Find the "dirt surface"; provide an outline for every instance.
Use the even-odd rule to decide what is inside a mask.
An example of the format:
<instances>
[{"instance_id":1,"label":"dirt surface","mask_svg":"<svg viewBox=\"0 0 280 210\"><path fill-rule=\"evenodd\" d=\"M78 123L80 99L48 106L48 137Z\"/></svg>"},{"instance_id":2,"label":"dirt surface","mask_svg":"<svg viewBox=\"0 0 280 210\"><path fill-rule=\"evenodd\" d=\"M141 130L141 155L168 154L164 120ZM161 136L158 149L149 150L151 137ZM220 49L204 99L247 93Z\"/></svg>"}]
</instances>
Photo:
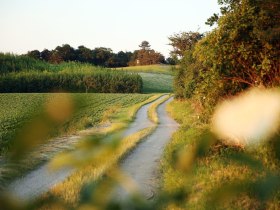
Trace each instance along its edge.
<instances>
[{"instance_id":1,"label":"dirt surface","mask_svg":"<svg viewBox=\"0 0 280 210\"><path fill-rule=\"evenodd\" d=\"M46 164L42 166L31 172L25 176L15 181L8 186L7 191L19 199L25 201L31 200L46 192L57 184L64 180L74 172L74 169L69 168L65 168L58 171L50 171L48 166L50 165ZM154 102L143 106L139 109L136 115L135 120L130 126L123 134L122 136L125 137L153 125L148 118L148 107L167 96L162 96Z\"/></svg>"},{"instance_id":2,"label":"dirt surface","mask_svg":"<svg viewBox=\"0 0 280 210\"><path fill-rule=\"evenodd\" d=\"M159 162L161 157L163 153L164 148L168 142L171 138L172 134L177 130L179 125L171 118L169 116L166 111L166 105L174 99L171 98L165 102L158 107L159 125L153 134L148 137L148 138L138 145L136 149L121 163L121 168L124 173L133 179L138 188L140 194L144 195L147 199L151 199L155 196L158 185L159 177L159 166L160 166ZM118 188L116 194L116 199L123 199L128 196L128 192L121 188Z\"/></svg>"}]
</instances>

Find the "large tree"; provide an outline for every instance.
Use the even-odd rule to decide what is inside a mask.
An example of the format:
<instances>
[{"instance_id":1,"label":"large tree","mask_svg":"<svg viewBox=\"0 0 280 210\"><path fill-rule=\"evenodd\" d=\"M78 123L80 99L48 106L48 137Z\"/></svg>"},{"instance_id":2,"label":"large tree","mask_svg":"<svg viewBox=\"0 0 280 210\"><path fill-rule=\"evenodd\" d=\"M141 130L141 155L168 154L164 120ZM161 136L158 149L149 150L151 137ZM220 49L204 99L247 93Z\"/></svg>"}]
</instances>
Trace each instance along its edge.
<instances>
[{"instance_id":1,"label":"large tree","mask_svg":"<svg viewBox=\"0 0 280 210\"><path fill-rule=\"evenodd\" d=\"M130 61L130 65L149 65L163 63L165 62L165 60L164 56L160 53L150 48L151 46L148 41L144 41L139 45L140 49L141 50L138 50L134 51L133 55L131 56L132 60Z\"/></svg>"},{"instance_id":2,"label":"large tree","mask_svg":"<svg viewBox=\"0 0 280 210\"><path fill-rule=\"evenodd\" d=\"M49 60L50 62L51 53L52 52L47 49L44 49L41 53L41 59L48 62Z\"/></svg>"},{"instance_id":3,"label":"large tree","mask_svg":"<svg viewBox=\"0 0 280 210\"><path fill-rule=\"evenodd\" d=\"M93 62L93 54L91 50L91 49L88 48L84 46L79 46L77 50L75 51L76 57L76 59L80 62L84 62L89 63Z\"/></svg>"},{"instance_id":4,"label":"large tree","mask_svg":"<svg viewBox=\"0 0 280 210\"><path fill-rule=\"evenodd\" d=\"M108 65L107 62L109 60L113 53L111 49L110 48L100 47L99 48L95 48L92 52L93 56L93 64L96 65L106 67Z\"/></svg>"},{"instance_id":5,"label":"large tree","mask_svg":"<svg viewBox=\"0 0 280 210\"><path fill-rule=\"evenodd\" d=\"M41 56L40 51L36 50L31 50L33 51L28 51L27 56L37 59L41 59Z\"/></svg>"},{"instance_id":6,"label":"large tree","mask_svg":"<svg viewBox=\"0 0 280 210\"><path fill-rule=\"evenodd\" d=\"M173 48L173 49L170 53L171 57L174 58L182 58L187 50L190 50L203 36L202 33L189 31L190 32L184 32L176 33L171 36L168 37L169 41L170 41L169 46L170 44Z\"/></svg>"},{"instance_id":7,"label":"large tree","mask_svg":"<svg viewBox=\"0 0 280 210\"><path fill-rule=\"evenodd\" d=\"M55 49L56 53L58 53L60 57L61 57L63 61L74 61L76 60L75 49L68 44L64 44L64 45L56 47Z\"/></svg>"},{"instance_id":8,"label":"large tree","mask_svg":"<svg viewBox=\"0 0 280 210\"><path fill-rule=\"evenodd\" d=\"M151 45L150 45L148 41L142 41L140 45L138 46L143 50L150 50Z\"/></svg>"}]
</instances>

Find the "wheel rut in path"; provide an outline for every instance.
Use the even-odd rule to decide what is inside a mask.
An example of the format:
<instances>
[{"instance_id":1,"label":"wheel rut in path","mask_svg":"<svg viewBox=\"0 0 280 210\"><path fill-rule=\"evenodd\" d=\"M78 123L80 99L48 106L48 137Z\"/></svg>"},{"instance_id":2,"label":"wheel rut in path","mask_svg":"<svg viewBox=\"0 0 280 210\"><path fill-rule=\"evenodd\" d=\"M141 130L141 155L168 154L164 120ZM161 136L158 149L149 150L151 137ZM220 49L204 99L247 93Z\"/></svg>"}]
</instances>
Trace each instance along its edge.
<instances>
[{"instance_id":1,"label":"wheel rut in path","mask_svg":"<svg viewBox=\"0 0 280 210\"><path fill-rule=\"evenodd\" d=\"M8 192L17 198L23 201L27 201L32 200L36 198L42 194L48 191L57 184L61 182L71 175L75 170L72 168L66 168L56 171L50 171L49 168L50 168L48 163L43 165L32 171L25 176L21 178L16 180L9 185L7 189ZM155 101L145 105L140 108L137 113L134 121L122 135L122 137L126 137L141 130L149 127L154 124L149 120L148 115L148 108L154 103L167 96L161 96Z\"/></svg>"},{"instance_id":2,"label":"wheel rut in path","mask_svg":"<svg viewBox=\"0 0 280 210\"><path fill-rule=\"evenodd\" d=\"M158 187L159 176L160 176L159 170L160 164L160 160L162 156L164 148L171 138L172 134L177 130L179 126L168 114L166 110L166 105L174 99L171 98L165 102L158 107L159 124L156 130L148 137L135 148L124 160L120 165L122 171L132 179L138 187L139 193L148 199L152 199L154 197ZM120 187L118 187L114 193L116 200L123 200L129 195L127 191Z\"/></svg>"}]
</instances>

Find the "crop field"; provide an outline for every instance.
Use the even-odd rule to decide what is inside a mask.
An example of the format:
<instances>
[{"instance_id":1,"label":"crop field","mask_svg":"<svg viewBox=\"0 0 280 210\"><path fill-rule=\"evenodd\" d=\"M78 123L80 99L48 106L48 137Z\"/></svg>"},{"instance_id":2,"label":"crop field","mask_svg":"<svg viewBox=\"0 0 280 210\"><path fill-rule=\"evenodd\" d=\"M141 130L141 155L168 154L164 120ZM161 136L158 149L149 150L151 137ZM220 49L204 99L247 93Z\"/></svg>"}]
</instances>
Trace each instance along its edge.
<instances>
[{"instance_id":1,"label":"crop field","mask_svg":"<svg viewBox=\"0 0 280 210\"><path fill-rule=\"evenodd\" d=\"M71 114L71 117L67 119L53 135L72 133L76 131L97 125L103 118L105 112L113 108L117 110L128 107L146 100L152 95L130 94L0 94L0 147L1 149L0 154L8 150L11 140L15 137L16 133L26 122L31 121L32 118L38 116L43 113L45 113L49 106L49 101L56 98L63 97L69 98L74 108Z\"/></svg>"},{"instance_id":2,"label":"crop field","mask_svg":"<svg viewBox=\"0 0 280 210\"><path fill-rule=\"evenodd\" d=\"M173 92L173 85L174 75L176 72L176 68L178 67L167 65L147 65L145 66L133 66L122 68L117 68L117 70L121 70L130 72L137 73L142 77L143 83L143 93L168 93Z\"/></svg>"},{"instance_id":3,"label":"crop field","mask_svg":"<svg viewBox=\"0 0 280 210\"><path fill-rule=\"evenodd\" d=\"M133 72L141 72L152 73L156 73L165 74L174 75L176 67L168 65L163 65L157 64L159 65L154 65L136 66L132 66L120 68L117 68L117 70L121 70Z\"/></svg>"},{"instance_id":4,"label":"crop field","mask_svg":"<svg viewBox=\"0 0 280 210\"><path fill-rule=\"evenodd\" d=\"M173 92L173 81L174 77L171 75L164 74L150 73L140 73L138 74L142 77L143 83L143 92L146 93L168 93Z\"/></svg>"}]
</instances>

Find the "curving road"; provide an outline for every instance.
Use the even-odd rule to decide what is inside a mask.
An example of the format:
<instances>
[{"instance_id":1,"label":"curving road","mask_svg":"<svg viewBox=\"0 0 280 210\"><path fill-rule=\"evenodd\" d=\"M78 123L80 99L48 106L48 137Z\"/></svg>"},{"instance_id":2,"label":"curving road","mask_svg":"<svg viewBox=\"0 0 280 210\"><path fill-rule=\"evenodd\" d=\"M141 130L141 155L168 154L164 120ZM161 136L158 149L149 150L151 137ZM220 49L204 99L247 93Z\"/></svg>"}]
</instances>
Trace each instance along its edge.
<instances>
[{"instance_id":1,"label":"curving road","mask_svg":"<svg viewBox=\"0 0 280 210\"><path fill-rule=\"evenodd\" d=\"M140 194L144 196L148 199L154 198L158 184L159 178L159 162L163 153L164 148L168 142L171 138L172 134L178 129L179 125L171 118L169 116L166 110L166 105L174 99L171 98L165 102L158 107L159 123L157 128L152 135L149 136L146 140L141 142L137 147L121 164L121 168L124 173L133 179L137 186ZM118 188L114 194L117 200L121 199L121 200L128 196L128 192L121 188Z\"/></svg>"}]
</instances>

